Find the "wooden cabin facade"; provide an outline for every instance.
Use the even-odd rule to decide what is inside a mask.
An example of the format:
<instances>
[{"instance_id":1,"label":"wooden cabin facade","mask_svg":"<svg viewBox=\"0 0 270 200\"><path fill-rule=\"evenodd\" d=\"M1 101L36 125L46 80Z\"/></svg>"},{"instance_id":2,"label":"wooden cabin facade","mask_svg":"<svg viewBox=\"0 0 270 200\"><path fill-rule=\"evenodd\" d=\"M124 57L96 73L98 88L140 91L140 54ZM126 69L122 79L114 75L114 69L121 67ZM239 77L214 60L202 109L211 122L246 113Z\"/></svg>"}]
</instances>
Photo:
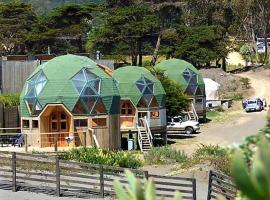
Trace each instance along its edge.
<instances>
[{"instance_id":1,"label":"wooden cabin facade","mask_svg":"<svg viewBox=\"0 0 270 200\"><path fill-rule=\"evenodd\" d=\"M98 65L88 58L74 55L67 55L57 57L39 66L28 79L21 94L21 122L22 132L27 134L27 142L29 146L38 147L54 147L56 142L58 147L92 146L99 144L100 148L121 149L120 119L119 115L120 105L120 96L116 85L113 79L98 66Z\"/></svg>"},{"instance_id":2,"label":"wooden cabin facade","mask_svg":"<svg viewBox=\"0 0 270 200\"><path fill-rule=\"evenodd\" d=\"M121 98L120 107L120 128L121 132L137 131L138 127L140 124L140 118L146 118L150 128L152 132L162 132L166 130L166 116L165 101L166 95L164 90L159 80L155 77L146 69L142 67L127 66L118 69L113 72L113 78L116 80Z\"/></svg>"},{"instance_id":3,"label":"wooden cabin facade","mask_svg":"<svg viewBox=\"0 0 270 200\"><path fill-rule=\"evenodd\" d=\"M190 100L193 105L190 109L191 110L195 108L197 114L199 118L204 119L206 118L206 101L205 86L202 75L192 64L187 62L183 60L175 59L168 59L170 60L165 60L156 65L155 68L157 70L163 71L166 76L180 85L183 90Z\"/></svg>"}]
</instances>

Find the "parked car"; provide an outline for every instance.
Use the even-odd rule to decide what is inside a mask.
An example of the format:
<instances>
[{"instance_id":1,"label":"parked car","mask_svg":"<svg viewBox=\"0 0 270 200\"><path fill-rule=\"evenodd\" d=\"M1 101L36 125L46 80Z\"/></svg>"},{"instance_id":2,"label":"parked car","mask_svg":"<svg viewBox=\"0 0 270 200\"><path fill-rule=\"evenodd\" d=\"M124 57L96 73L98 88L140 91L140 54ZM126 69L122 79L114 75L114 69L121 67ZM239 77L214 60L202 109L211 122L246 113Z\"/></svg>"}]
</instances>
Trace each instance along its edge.
<instances>
[{"instance_id":1,"label":"parked car","mask_svg":"<svg viewBox=\"0 0 270 200\"><path fill-rule=\"evenodd\" d=\"M264 108L262 100L259 98L250 98L248 99L243 102L243 106L246 112L257 111L262 111Z\"/></svg>"},{"instance_id":2,"label":"parked car","mask_svg":"<svg viewBox=\"0 0 270 200\"><path fill-rule=\"evenodd\" d=\"M169 117L167 121L167 131L170 132L186 132L184 133L189 134L196 133L196 131L200 130L200 126L199 122L188 120L180 116L175 116L177 117Z\"/></svg>"}]
</instances>

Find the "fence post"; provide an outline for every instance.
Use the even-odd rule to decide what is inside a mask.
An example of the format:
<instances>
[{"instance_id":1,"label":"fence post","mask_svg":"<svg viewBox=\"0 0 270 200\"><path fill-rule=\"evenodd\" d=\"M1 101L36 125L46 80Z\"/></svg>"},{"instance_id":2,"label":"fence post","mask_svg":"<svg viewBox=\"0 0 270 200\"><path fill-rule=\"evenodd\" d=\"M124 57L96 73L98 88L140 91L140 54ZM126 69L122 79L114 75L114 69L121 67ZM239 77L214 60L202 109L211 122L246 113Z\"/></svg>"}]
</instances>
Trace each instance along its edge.
<instances>
[{"instance_id":1,"label":"fence post","mask_svg":"<svg viewBox=\"0 0 270 200\"><path fill-rule=\"evenodd\" d=\"M208 191L207 200L210 200L211 198L211 192L212 178L212 170L210 170L209 173L208 187Z\"/></svg>"},{"instance_id":2,"label":"fence post","mask_svg":"<svg viewBox=\"0 0 270 200\"><path fill-rule=\"evenodd\" d=\"M59 159L57 156L55 159L55 165L56 169L55 167L56 172L55 170L56 174L56 196L60 196L61 195L60 190L60 166Z\"/></svg>"},{"instance_id":3,"label":"fence post","mask_svg":"<svg viewBox=\"0 0 270 200\"><path fill-rule=\"evenodd\" d=\"M103 199L104 195L104 172L103 165L99 165L100 180L100 195Z\"/></svg>"},{"instance_id":4,"label":"fence post","mask_svg":"<svg viewBox=\"0 0 270 200\"><path fill-rule=\"evenodd\" d=\"M144 171L144 175L145 179L149 180L147 179L149 179L149 175L148 171Z\"/></svg>"},{"instance_id":5,"label":"fence post","mask_svg":"<svg viewBox=\"0 0 270 200\"><path fill-rule=\"evenodd\" d=\"M28 135L26 134L24 134L25 146L25 152L28 152Z\"/></svg>"},{"instance_id":6,"label":"fence post","mask_svg":"<svg viewBox=\"0 0 270 200\"><path fill-rule=\"evenodd\" d=\"M58 143L57 145L58 141L58 133L54 133L54 142L55 152L59 151L58 150L58 145L57 147Z\"/></svg>"},{"instance_id":7,"label":"fence post","mask_svg":"<svg viewBox=\"0 0 270 200\"><path fill-rule=\"evenodd\" d=\"M192 181L192 185L193 189L192 190L193 196L193 200L196 200L196 179L193 178Z\"/></svg>"},{"instance_id":8,"label":"fence post","mask_svg":"<svg viewBox=\"0 0 270 200\"><path fill-rule=\"evenodd\" d=\"M17 191L16 180L16 152L12 152L12 191L15 192Z\"/></svg>"},{"instance_id":9,"label":"fence post","mask_svg":"<svg viewBox=\"0 0 270 200\"><path fill-rule=\"evenodd\" d=\"M83 134L84 141L83 146L86 147L86 131L84 131Z\"/></svg>"}]
</instances>

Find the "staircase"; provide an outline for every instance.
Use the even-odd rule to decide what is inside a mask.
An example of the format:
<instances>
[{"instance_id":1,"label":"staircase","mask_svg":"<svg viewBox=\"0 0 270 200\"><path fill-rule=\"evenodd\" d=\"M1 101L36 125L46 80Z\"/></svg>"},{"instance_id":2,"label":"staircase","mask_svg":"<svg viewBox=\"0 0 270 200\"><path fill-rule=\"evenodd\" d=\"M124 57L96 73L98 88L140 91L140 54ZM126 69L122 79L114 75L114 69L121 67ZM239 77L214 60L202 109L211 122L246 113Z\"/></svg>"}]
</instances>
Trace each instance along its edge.
<instances>
[{"instance_id":1,"label":"staircase","mask_svg":"<svg viewBox=\"0 0 270 200\"><path fill-rule=\"evenodd\" d=\"M191 106L192 104L191 109L190 111L188 111L189 120L194 121L198 121L199 119L195 108L193 103L192 102Z\"/></svg>"},{"instance_id":2,"label":"staircase","mask_svg":"<svg viewBox=\"0 0 270 200\"><path fill-rule=\"evenodd\" d=\"M148 122L146 118L141 118L139 119L140 123L138 125L137 123L138 137L138 141L140 149L143 153L145 153L149 151L152 147L153 145L153 141L152 143L153 138L149 126Z\"/></svg>"}]
</instances>

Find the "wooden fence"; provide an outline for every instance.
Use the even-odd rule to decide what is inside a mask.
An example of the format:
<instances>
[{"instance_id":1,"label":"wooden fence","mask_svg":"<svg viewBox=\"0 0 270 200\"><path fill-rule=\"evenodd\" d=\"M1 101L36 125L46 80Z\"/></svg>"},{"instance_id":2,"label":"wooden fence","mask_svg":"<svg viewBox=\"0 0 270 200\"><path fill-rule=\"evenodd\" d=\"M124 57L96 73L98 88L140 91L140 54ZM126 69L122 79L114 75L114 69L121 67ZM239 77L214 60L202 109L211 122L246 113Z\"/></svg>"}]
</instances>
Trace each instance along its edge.
<instances>
[{"instance_id":1,"label":"wooden fence","mask_svg":"<svg viewBox=\"0 0 270 200\"><path fill-rule=\"evenodd\" d=\"M42 155L35 155L22 153L8 152L0 152L0 189L12 190L13 191L26 191L39 192L59 196L73 196L86 198L90 198L94 196L98 196L103 197L109 195L115 195L113 187L113 182L117 177L124 186L128 183L124 173L124 168L90 164L61 160L57 157ZM136 170L130 170L139 178L153 178L156 185L158 195L160 196L173 197L173 192L178 191L182 193L183 199L191 199L196 200L196 180L189 178L171 177L159 176L150 174L146 171Z\"/></svg>"},{"instance_id":2,"label":"wooden fence","mask_svg":"<svg viewBox=\"0 0 270 200\"><path fill-rule=\"evenodd\" d=\"M216 199L218 195L225 197L227 200L231 200L235 199L236 195L236 187L231 177L212 171L209 172L209 176L208 195L207 200Z\"/></svg>"},{"instance_id":3,"label":"wooden fence","mask_svg":"<svg viewBox=\"0 0 270 200\"><path fill-rule=\"evenodd\" d=\"M39 64L39 60L29 61L14 61L2 60L2 74L1 78L2 82L2 93L10 94L11 93L20 93L23 87L26 80L33 72Z\"/></svg>"}]
</instances>

